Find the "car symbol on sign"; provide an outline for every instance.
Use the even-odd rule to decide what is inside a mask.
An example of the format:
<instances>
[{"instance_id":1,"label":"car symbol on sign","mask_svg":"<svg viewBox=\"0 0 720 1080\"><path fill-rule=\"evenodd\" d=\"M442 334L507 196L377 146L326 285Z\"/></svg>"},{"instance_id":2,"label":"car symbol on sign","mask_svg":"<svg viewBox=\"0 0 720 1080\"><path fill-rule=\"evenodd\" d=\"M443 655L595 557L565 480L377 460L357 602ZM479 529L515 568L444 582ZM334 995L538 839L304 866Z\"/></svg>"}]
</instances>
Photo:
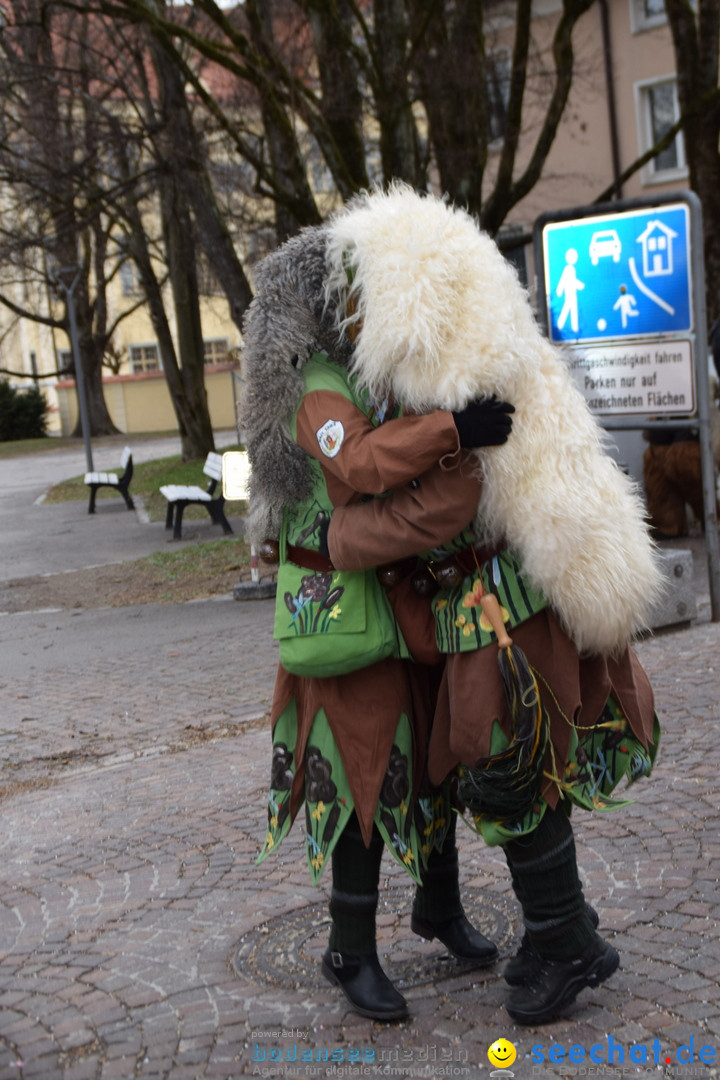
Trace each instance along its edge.
<instances>
[{"instance_id":1,"label":"car symbol on sign","mask_svg":"<svg viewBox=\"0 0 720 1080\"><path fill-rule=\"evenodd\" d=\"M593 267L597 265L600 258L607 257L612 257L614 264L619 262L622 249L620 238L615 230L607 230L594 233L591 239L589 247L589 253Z\"/></svg>"}]
</instances>

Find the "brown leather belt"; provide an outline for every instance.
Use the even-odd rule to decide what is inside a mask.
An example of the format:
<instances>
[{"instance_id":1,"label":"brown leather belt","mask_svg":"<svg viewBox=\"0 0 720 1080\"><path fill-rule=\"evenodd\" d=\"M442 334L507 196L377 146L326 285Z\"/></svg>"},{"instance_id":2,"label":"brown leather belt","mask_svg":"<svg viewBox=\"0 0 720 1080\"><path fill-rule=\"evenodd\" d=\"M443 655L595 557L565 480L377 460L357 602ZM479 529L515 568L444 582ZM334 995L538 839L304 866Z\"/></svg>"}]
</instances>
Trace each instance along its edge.
<instances>
[{"instance_id":1,"label":"brown leather belt","mask_svg":"<svg viewBox=\"0 0 720 1080\"><path fill-rule=\"evenodd\" d=\"M314 550L287 544L287 556L290 561L301 567L317 572L325 573L334 572L335 568L330 558Z\"/></svg>"},{"instance_id":2,"label":"brown leather belt","mask_svg":"<svg viewBox=\"0 0 720 1080\"><path fill-rule=\"evenodd\" d=\"M442 562L429 564L431 573L438 567L445 567L454 564L466 573L472 573L486 561L500 553L504 549L488 546L470 547L454 553ZM325 573L334 572L335 568L330 558L314 550L287 544L287 557L294 564L315 572ZM411 571L414 561L410 560L402 560L381 569L392 569L398 571L401 578Z\"/></svg>"},{"instance_id":3,"label":"brown leather belt","mask_svg":"<svg viewBox=\"0 0 720 1080\"><path fill-rule=\"evenodd\" d=\"M334 572L336 568L328 557L316 551L287 544L287 558L296 565L316 572L327 573ZM418 561L414 558L410 558L378 567L377 571L383 584L389 587L399 582L402 578L411 574L416 567Z\"/></svg>"}]
</instances>

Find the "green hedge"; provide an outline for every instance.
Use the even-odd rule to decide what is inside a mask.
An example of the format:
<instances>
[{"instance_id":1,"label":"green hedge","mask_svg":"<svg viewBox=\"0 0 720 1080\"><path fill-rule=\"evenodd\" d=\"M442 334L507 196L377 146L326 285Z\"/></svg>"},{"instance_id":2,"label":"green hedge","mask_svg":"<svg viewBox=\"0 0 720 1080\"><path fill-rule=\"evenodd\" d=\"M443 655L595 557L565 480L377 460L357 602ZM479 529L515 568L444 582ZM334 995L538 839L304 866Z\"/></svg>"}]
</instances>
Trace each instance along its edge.
<instances>
[{"instance_id":1,"label":"green hedge","mask_svg":"<svg viewBox=\"0 0 720 1080\"><path fill-rule=\"evenodd\" d=\"M39 437L46 435L47 415L47 403L43 394L37 387L25 388L18 388L11 385L9 379L0 379L0 442Z\"/></svg>"}]
</instances>

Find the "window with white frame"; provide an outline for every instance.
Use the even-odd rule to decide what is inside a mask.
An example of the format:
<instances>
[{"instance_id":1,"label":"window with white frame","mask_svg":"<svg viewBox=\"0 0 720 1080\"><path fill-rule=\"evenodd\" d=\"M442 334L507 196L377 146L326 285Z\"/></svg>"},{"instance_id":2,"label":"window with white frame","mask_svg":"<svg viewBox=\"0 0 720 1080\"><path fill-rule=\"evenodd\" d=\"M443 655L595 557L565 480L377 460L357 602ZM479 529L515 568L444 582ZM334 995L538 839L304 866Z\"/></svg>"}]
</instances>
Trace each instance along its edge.
<instances>
[{"instance_id":1,"label":"window with white frame","mask_svg":"<svg viewBox=\"0 0 720 1080\"><path fill-rule=\"evenodd\" d=\"M667 20L665 8L665 0L630 0L631 26L632 33L639 33L666 24Z\"/></svg>"},{"instance_id":2,"label":"window with white frame","mask_svg":"<svg viewBox=\"0 0 720 1080\"><path fill-rule=\"evenodd\" d=\"M204 349L204 363L212 365L226 362L229 358L229 342L225 337L220 339L207 339L203 341Z\"/></svg>"},{"instance_id":3,"label":"window with white frame","mask_svg":"<svg viewBox=\"0 0 720 1080\"><path fill-rule=\"evenodd\" d=\"M146 345L130 345L129 350L131 369L133 373L147 372L160 370L160 360L157 344L148 344Z\"/></svg>"},{"instance_id":4,"label":"window with white frame","mask_svg":"<svg viewBox=\"0 0 720 1080\"><path fill-rule=\"evenodd\" d=\"M676 79L672 77L636 84L636 98L638 113L639 140L641 152L649 150L664 137L677 121L680 115ZM646 183L663 182L684 177L687 172L683 137L681 130L675 136L671 143L652 159L644 169L643 176Z\"/></svg>"},{"instance_id":5,"label":"window with white frame","mask_svg":"<svg viewBox=\"0 0 720 1080\"><path fill-rule=\"evenodd\" d=\"M126 297L135 296L141 293L141 289L138 271L135 263L130 260L125 260L120 267L120 276L122 295Z\"/></svg>"},{"instance_id":6,"label":"window with white frame","mask_svg":"<svg viewBox=\"0 0 720 1080\"><path fill-rule=\"evenodd\" d=\"M196 267L199 293L203 296L211 296L219 294L222 290L213 269L205 256L200 256L197 261Z\"/></svg>"}]
</instances>

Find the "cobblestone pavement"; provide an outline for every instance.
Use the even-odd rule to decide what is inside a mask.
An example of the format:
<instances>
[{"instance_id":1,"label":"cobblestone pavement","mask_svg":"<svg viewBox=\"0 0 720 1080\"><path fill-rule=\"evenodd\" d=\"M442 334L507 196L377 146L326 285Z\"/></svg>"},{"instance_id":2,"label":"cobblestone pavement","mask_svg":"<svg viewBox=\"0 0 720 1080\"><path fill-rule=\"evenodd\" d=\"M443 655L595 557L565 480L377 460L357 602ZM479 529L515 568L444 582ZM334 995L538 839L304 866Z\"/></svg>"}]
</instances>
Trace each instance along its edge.
<instances>
[{"instance_id":1,"label":"cobblestone pavement","mask_svg":"<svg viewBox=\"0 0 720 1080\"><path fill-rule=\"evenodd\" d=\"M716 1076L720 1059L720 624L711 622L702 583L697 624L643 641L638 650L654 684L665 734L654 776L635 788L633 805L607 815L575 815L578 852L587 895L599 910L602 930L621 952L621 969L598 991L584 991L565 1018L537 1030L517 1028L504 1011L502 964L480 974L467 970L409 931L412 885L397 867L384 861L379 930L383 964L410 1001L411 1020L388 1026L360 1018L319 975L318 960L326 944L328 880L315 889L307 881L299 821L277 855L253 867L264 831L269 739L265 723L275 667L271 601L212 601L185 605L7 616L0 620L1 766L0 835L0 1080L95 1080L228 1078L241 1076L489 1076L488 1046L500 1036L515 1044L518 1060L502 1076L619 1075ZM460 829L461 873L467 914L511 956L519 941L518 912L501 855Z\"/></svg>"}]
</instances>

